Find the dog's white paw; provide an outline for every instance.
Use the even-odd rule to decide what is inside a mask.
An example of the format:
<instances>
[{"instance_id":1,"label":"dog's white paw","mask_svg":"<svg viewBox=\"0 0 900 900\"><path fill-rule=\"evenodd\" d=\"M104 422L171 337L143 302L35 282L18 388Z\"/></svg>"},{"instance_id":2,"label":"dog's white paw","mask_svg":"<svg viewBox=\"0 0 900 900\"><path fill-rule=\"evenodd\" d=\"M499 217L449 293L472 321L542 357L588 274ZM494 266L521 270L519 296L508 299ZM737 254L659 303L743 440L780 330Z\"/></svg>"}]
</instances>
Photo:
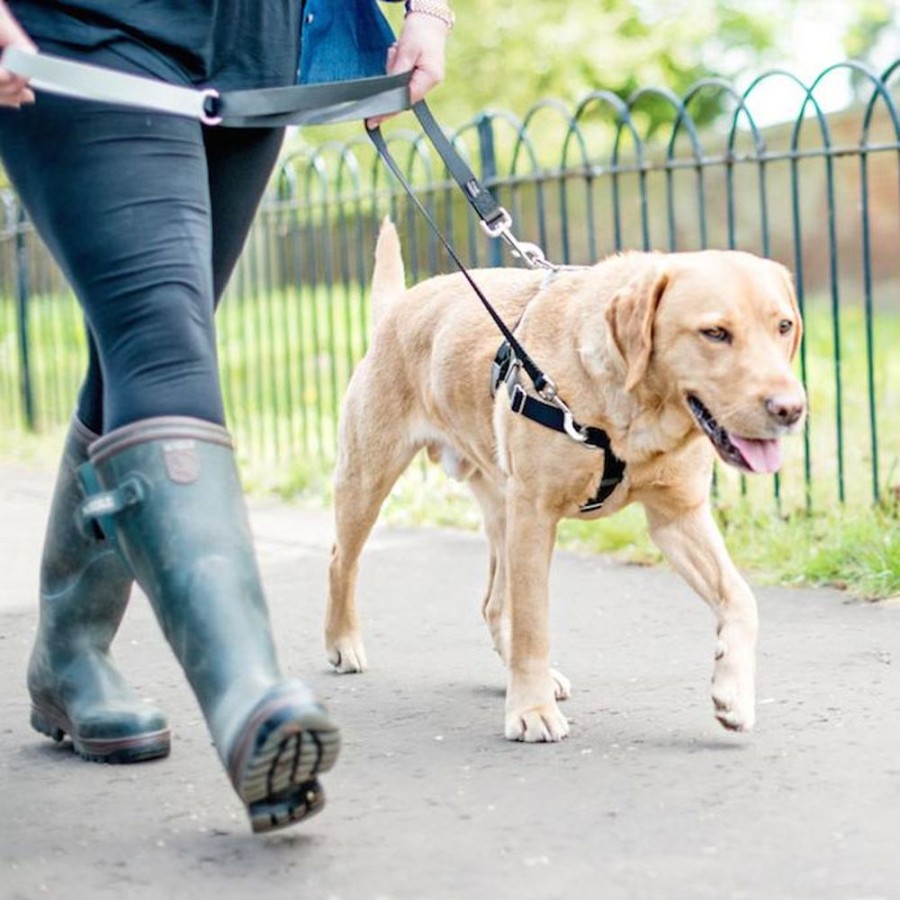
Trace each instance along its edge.
<instances>
[{"instance_id":1,"label":"dog's white paw","mask_svg":"<svg viewBox=\"0 0 900 900\"><path fill-rule=\"evenodd\" d=\"M357 633L331 642L328 648L328 660L338 673L360 673L365 671L367 667L366 655L362 641Z\"/></svg>"},{"instance_id":2,"label":"dog's white paw","mask_svg":"<svg viewBox=\"0 0 900 900\"><path fill-rule=\"evenodd\" d=\"M507 711L505 723L505 736L508 740L521 741L529 743L548 742L559 742L569 734L568 722L554 702L550 704L544 704L521 710Z\"/></svg>"},{"instance_id":3,"label":"dog's white paw","mask_svg":"<svg viewBox=\"0 0 900 900\"><path fill-rule=\"evenodd\" d=\"M559 742L569 734L569 724L556 702L556 692L562 687L568 688L568 681L563 676L561 685L551 669L526 671L518 674L511 670L505 705L505 737L509 740L531 743L548 742Z\"/></svg>"},{"instance_id":4,"label":"dog's white paw","mask_svg":"<svg viewBox=\"0 0 900 900\"><path fill-rule=\"evenodd\" d=\"M720 724L727 729L742 732L752 730L755 723L755 669L752 650L750 650L739 641L726 639L721 636L716 645L715 667L712 682L712 698L715 715Z\"/></svg>"},{"instance_id":5,"label":"dog's white paw","mask_svg":"<svg viewBox=\"0 0 900 900\"><path fill-rule=\"evenodd\" d=\"M569 699L572 687L569 679L557 670L550 668L550 675L554 683L554 696L557 701L561 701Z\"/></svg>"}]
</instances>

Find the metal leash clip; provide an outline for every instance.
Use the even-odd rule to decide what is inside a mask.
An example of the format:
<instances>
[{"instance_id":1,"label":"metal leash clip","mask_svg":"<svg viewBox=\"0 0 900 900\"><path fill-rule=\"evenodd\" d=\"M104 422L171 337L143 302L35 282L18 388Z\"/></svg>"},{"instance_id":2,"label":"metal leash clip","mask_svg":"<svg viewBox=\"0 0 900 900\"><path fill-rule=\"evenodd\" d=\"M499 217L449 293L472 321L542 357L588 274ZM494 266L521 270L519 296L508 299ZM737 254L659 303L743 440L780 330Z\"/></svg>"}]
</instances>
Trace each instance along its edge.
<instances>
[{"instance_id":1,"label":"metal leash clip","mask_svg":"<svg viewBox=\"0 0 900 900\"><path fill-rule=\"evenodd\" d=\"M489 237L502 239L510 248L514 256L522 260L527 267L533 269L539 268L543 269L554 270L558 268L547 260L543 251L537 244L518 240L512 232L512 218L505 208L499 207L497 217L490 222L483 219L480 223L482 228Z\"/></svg>"},{"instance_id":2,"label":"metal leash clip","mask_svg":"<svg viewBox=\"0 0 900 900\"><path fill-rule=\"evenodd\" d=\"M563 429L570 438L579 443L586 443L587 435L580 429L576 427L574 417L569 407L559 396L555 382L545 375L544 384L538 391L540 397L547 402L551 403L563 412Z\"/></svg>"}]
</instances>

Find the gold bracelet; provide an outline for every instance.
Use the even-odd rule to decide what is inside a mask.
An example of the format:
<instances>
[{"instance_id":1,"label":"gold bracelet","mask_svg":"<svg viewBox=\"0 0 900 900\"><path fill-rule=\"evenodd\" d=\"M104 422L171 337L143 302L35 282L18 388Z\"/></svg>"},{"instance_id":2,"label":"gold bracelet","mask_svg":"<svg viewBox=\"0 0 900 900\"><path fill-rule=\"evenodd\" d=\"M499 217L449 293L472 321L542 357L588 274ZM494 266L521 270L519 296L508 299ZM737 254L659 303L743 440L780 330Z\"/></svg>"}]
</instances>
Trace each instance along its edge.
<instances>
[{"instance_id":1,"label":"gold bracelet","mask_svg":"<svg viewBox=\"0 0 900 900\"><path fill-rule=\"evenodd\" d=\"M414 13L420 13L434 17L443 22L447 27L448 31L452 29L455 23L455 15L449 6L442 0L406 0L405 7L405 16Z\"/></svg>"}]
</instances>

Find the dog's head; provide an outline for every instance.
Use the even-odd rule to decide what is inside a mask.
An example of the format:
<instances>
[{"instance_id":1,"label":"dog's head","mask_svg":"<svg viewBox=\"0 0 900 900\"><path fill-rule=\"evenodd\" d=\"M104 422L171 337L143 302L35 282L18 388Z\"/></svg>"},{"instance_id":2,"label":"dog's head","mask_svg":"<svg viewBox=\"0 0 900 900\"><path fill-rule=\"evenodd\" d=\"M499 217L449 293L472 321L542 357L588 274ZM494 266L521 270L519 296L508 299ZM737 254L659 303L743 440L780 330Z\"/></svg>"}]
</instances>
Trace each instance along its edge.
<instances>
[{"instance_id":1,"label":"dog's head","mask_svg":"<svg viewBox=\"0 0 900 900\"><path fill-rule=\"evenodd\" d=\"M782 265L742 252L728 250L655 256L654 267L613 299L605 313L611 339L625 366L625 391L653 393L663 402L681 404L726 463L749 472L774 472L781 466L780 437L801 429L806 410L805 391L790 367L801 341L802 323L790 276Z\"/></svg>"}]
</instances>

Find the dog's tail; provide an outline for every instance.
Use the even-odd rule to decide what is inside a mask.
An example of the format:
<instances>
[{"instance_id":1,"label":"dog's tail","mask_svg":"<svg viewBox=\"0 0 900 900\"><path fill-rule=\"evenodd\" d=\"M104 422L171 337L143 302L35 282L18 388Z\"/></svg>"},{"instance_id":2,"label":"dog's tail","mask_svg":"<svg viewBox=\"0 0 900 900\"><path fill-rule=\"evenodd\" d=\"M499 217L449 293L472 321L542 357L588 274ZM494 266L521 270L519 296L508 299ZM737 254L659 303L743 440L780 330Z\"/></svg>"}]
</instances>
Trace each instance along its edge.
<instances>
[{"instance_id":1,"label":"dog's tail","mask_svg":"<svg viewBox=\"0 0 900 900\"><path fill-rule=\"evenodd\" d=\"M375 250L375 263L372 282L372 312L373 324L377 323L392 301L403 293L405 286L405 273L398 232L388 216L382 222Z\"/></svg>"}]
</instances>

